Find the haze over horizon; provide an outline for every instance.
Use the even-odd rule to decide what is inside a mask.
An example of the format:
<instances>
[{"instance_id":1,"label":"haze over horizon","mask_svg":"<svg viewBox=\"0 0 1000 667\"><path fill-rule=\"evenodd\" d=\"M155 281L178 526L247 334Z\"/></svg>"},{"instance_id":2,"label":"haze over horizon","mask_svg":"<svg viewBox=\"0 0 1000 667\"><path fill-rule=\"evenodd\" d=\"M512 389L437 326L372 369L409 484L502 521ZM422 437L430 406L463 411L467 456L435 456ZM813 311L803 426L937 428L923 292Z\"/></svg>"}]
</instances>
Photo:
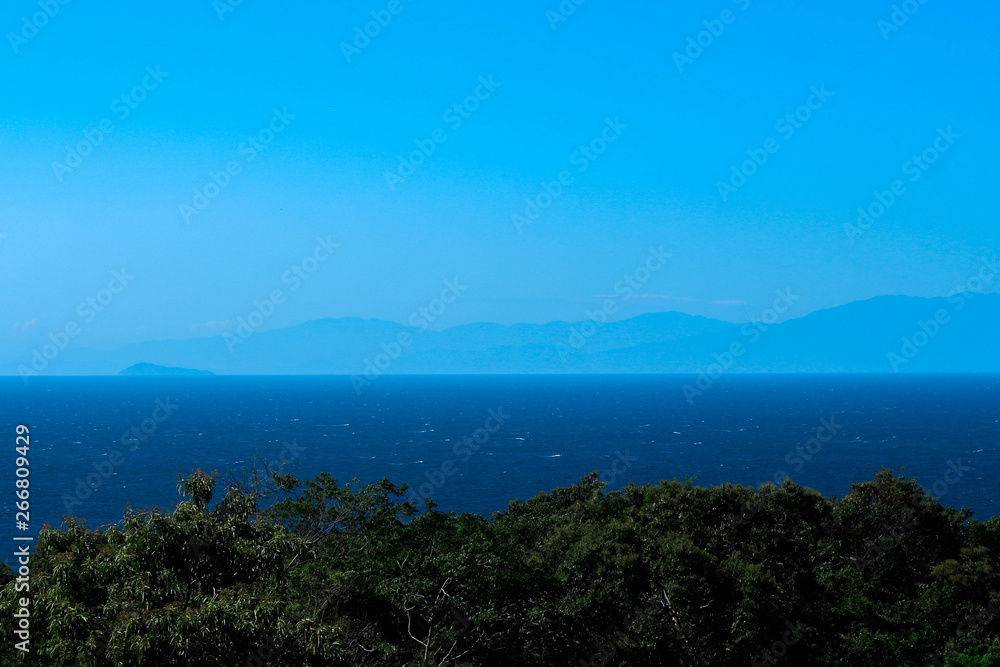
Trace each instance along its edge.
<instances>
[{"instance_id":1,"label":"haze over horizon","mask_svg":"<svg viewBox=\"0 0 1000 667\"><path fill-rule=\"evenodd\" d=\"M1000 53L993 31L1000 7L980 7L974 16L948 3L924 2L914 14L895 18L893 2L779 7L748 0L623 8L591 1L557 17L559 2L543 2L517 9L408 3L386 20L385 1L287 7L228 2L156 8L121 2L64 5L40 27L29 28L37 1L17 0L8 9L0 67L12 92L0 112L4 216L0 216L0 345L25 350L71 323L81 328L73 347L101 347L228 333L280 289L282 299L260 328L267 331L327 317L375 318L404 323L459 281L458 295L432 322L433 329L473 322L579 321L611 297L618 302L612 321L648 312L676 311L740 323L755 318L786 288L801 296L787 318L882 295L945 296L966 284L1000 246L988 178L1000 148L995 127L1000 97L994 84ZM357 36L378 18L374 37ZM859 229L859 206L872 217Z\"/></svg>"},{"instance_id":2,"label":"haze over horizon","mask_svg":"<svg viewBox=\"0 0 1000 667\"><path fill-rule=\"evenodd\" d=\"M29 351L0 349L0 375L18 375L25 384L40 376L157 374L187 369L226 375L348 375L358 391L386 374L620 374L653 373L692 374L712 379L726 373L1000 373L1000 353L995 349L995 332L1000 325L1000 294L971 289L994 277L983 267L984 280L961 292L938 298L886 296L789 318L801 295L780 289L773 303L750 322L740 324L679 313L649 313L623 320L611 320L618 302L608 298L583 321L505 326L486 322L433 329L434 316L448 307L439 299L403 324L382 319L324 318L291 327L263 330L269 306L238 320L232 330L209 336L138 342L111 349L69 345L71 338L59 331Z\"/></svg>"},{"instance_id":3,"label":"haze over horizon","mask_svg":"<svg viewBox=\"0 0 1000 667\"><path fill-rule=\"evenodd\" d=\"M570 324L593 320L587 315L602 312L599 304L596 308L589 307L572 318L547 318L543 317L507 322L475 320L442 323L432 316L425 318L429 311L426 304L410 313L408 317L391 318L344 315L333 315L317 317L273 327L263 326L254 329L255 333L280 329L292 329L315 322L324 321L353 320L388 322L402 326L416 326L432 331L442 331L453 328L474 325L495 325L503 327L515 327L519 325L535 325ZM697 309L676 308L667 310L637 310L629 314L607 313L608 322L622 322L646 315L681 315L704 318L730 324L743 324L760 321L760 314L774 310L765 303L756 313L742 317L724 314L717 316L688 311ZM886 298L932 299L937 298L902 294L885 294L846 303L820 307L810 310L794 307L782 313L774 312L777 322L801 319L818 312ZM176 340L217 336L232 332L246 316L242 315L235 321L217 323L225 326L210 330L204 327L177 337ZM976 295L1000 293L1000 284L995 278L985 283L983 289L956 288L942 296L947 297L962 292L968 292ZM628 301L619 295L623 307L628 308ZM143 340L153 341L174 339L148 338ZM797 301L801 299L801 295L794 295ZM775 290L776 294L785 290ZM439 300L433 298L430 303ZM421 326L426 321L427 327Z\"/></svg>"}]
</instances>

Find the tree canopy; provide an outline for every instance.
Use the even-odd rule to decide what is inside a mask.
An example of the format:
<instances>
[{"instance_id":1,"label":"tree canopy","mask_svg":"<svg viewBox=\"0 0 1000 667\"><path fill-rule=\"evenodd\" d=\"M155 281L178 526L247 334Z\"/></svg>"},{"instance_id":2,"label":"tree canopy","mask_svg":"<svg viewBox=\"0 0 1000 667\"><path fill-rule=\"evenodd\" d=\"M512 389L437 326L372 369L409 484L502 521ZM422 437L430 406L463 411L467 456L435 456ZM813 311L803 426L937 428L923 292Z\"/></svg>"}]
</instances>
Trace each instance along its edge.
<instances>
[{"instance_id":1,"label":"tree canopy","mask_svg":"<svg viewBox=\"0 0 1000 667\"><path fill-rule=\"evenodd\" d=\"M171 510L127 510L120 523L92 530L69 516L59 529L43 529L31 559L31 644L27 657L12 649L17 640L5 621L1 665L349 665L353 666L630 665L712 666L721 665L915 665L1000 666L996 613L1000 608L1000 521L974 521L968 511L945 507L911 479L885 469L836 500L786 480L782 485L697 487L690 479L608 491L595 473L487 517L439 512L430 500L421 508L405 500L407 488L389 482L344 484L325 474L304 482L280 473L231 481L217 494L218 476L196 470L177 484L184 499ZM20 596L8 574L0 583L0 615L12 619Z\"/></svg>"}]
</instances>

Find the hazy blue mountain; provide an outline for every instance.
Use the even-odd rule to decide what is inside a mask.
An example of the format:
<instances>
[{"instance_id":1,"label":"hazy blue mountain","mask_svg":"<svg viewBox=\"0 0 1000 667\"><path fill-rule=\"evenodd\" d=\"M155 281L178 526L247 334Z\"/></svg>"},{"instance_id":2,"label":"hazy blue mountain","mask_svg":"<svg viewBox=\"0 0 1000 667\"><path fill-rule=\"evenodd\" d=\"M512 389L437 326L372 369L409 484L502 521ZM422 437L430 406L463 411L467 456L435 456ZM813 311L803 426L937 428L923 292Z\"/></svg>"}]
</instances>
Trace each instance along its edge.
<instances>
[{"instance_id":1,"label":"hazy blue mountain","mask_svg":"<svg viewBox=\"0 0 1000 667\"><path fill-rule=\"evenodd\" d=\"M618 322L556 322L507 326L485 323L457 326L439 332L381 320L352 318L315 320L294 327L253 333L245 338L233 336L145 342L110 351L70 347L54 360L44 374L112 374L134 364L207 369L218 374L367 374L371 377L383 373L650 373L789 372L1000 372L1000 354L996 343L1000 322L1000 295L962 294L947 298L881 297L823 310L776 325L761 323L737 324L677 313L648 314ZM23 356L5 365L13 375Z\"/></svg>"},{"instance_id":2,"label":"hazy blue mountain","mask_svg":"<svg viewBox=\"0 0 1000 667\"><path fill-rule=\"evenodd\" d=\"M896 296L885 296L813 313L800 319L788 321L762 337L752 355L748 355L748 370L769 370L795 372L894 372L1000 372L1000 350L996 347L1000 327L1000 295L965 294L946 298L924 299ZM935 314L941 314L944 325L935 322Z\"/></svg>"},{"instance_id":3,"label":"hazy blue mountain","mask_svg":"<svg viewBox=\"0 0 1000 667\"><path fill-rule=\"evenodd\" d=\"M118 375L133 376L211 376L216 374L209 371L198 370L175 367L168 367L147 363L138 363L120 371Z\"/></svg>"}]
</instances>

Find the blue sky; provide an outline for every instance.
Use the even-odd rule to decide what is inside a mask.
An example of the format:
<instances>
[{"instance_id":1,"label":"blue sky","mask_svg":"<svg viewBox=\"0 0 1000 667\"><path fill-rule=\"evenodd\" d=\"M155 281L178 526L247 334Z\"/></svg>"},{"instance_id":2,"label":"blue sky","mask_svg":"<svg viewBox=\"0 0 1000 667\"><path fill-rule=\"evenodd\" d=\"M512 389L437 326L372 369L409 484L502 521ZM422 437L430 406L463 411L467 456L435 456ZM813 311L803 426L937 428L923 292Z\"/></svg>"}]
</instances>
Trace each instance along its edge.
<instances>
[{"instance_id":1,"label":"blue sky","mask_svg":"<svg viewBox=\"0 0 1000 667\"><path fill-rule=\"evenodd\" d=\"M558 1L444 6L418 0L280 4L245 0L235 7L208 0L153 7L144 3L52 1L41 28L26 27L43 9L37 1L11 0L0 17L4 102L0 107L0 281L0 342L17 346L78 320L88 347L226 331L277 288L286 297L267 322L267 329L324 317L376 317L404 322L456 279L466 287L435 324L579 319L662 246L671 256L618 311L621 316L672 309L742 322L757 315L786 287L801 296L793 315L884 294L946 295L998 248L995 187L1000 49L993 35L1000 10L927 0L889 32L894 3L850 1L823 5L720 0L671 6L589 0L554 24ZM898 179L905 190L859 235L844 230ZM316 250L319 237L340 244L294 291L285 276ZM99 297L122 268L134 278L89 321L82 321L78 305ZM546 190L564 171L571 177L529 225L512 221ZM719 194L733 167L764 153L768 159L734 191ZM905 163L950 135L945 151L913 181ZM386 178L419 143L435 148L403 181ZM344 53L374 13L388 22L366 46ZM227 182L197 215L182 213L212 181ZM603 135L614 138L600 154L580 152ZM690 39L707 45L678 68ZM800 110L794 133L776 123ZM68 149L94 144L78 164ZM464 102L472 111L445 113ZM831 92L822 102L811 90Z\"/></svg>"}]
</instances>

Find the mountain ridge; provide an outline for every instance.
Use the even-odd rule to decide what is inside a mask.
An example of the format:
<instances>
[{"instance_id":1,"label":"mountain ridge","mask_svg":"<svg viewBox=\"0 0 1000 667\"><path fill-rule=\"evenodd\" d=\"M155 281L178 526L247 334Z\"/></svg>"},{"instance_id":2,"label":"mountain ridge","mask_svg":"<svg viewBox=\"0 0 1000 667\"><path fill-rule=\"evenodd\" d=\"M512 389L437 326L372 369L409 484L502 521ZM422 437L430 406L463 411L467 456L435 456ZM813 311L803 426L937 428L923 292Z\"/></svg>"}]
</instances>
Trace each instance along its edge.
<instances>
[{"instance_id":1,"label":"mountain ridge","mask_svg":"<svg viewBox=\"0 0 1000 667\"><path fill-rule=\"evenodd\" d=\"M543 324L475 322L436 331L375 318L318 318L290 327L248 333L244 338L231 333L208 337L135 343L113 350L70 348L52 362L45 375L112 374L137 363L184 368L202 368L217 374L328 374L377 376L384 374L661 373L703 373L725 364L724 372L867 372L1000 372L1000 355L994 342L1000 321L1000 295L965 292L943 297L882 296L819 310L770 325L763 321L735 323L676 312L647 313L632 318L603 323L592 320L554 321ZM6 366L16 375L17 362Z\"/></svg>"}]
</instances>

